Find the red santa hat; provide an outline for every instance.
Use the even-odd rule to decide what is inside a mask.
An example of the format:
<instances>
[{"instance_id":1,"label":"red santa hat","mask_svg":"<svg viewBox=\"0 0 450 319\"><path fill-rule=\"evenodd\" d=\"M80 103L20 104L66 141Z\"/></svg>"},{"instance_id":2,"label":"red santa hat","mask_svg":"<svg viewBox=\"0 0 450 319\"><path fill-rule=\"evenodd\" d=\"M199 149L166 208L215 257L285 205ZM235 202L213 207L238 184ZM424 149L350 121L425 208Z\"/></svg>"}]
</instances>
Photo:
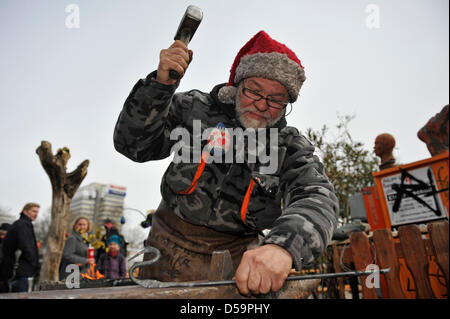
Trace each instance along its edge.
<instances>
[{"instance_id":1,"label":"red santa hat","mask_svg":"<svg viewBox=\"0 0 450 319\"><path fill-rule=\"evenodd\" d=\"M218 93L219 100L224 103L230 104L234 104L237 91L237 86L241 80L251 77L261 77L280 82L287 89L289 96L289 102L293 103L296 101L301 87L306 78L304 73L304 69L296 54L285 45L274 40L265 31L260 31L242 47L235 59L230 71L230 77L227 85L221 88Z\"/></svg>"}]
</instances>

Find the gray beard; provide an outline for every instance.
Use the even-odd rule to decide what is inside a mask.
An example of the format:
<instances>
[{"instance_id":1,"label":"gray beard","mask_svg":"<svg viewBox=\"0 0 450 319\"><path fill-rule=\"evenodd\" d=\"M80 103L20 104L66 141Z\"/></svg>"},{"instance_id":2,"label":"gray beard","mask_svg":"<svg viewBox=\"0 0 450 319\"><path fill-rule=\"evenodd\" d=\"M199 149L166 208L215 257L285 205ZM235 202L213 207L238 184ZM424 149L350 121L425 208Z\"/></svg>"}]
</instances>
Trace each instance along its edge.
<instances>
[{"instance_id":1,"label":"gray beard","mask_svg":"<svg viewBox=\"0 0 450 319\"><path fill-rule=\"evenodd\" d=\"M236 94L235 105L236 116L241 125L245 128L252 128L254 129L270 127L277 123L285 113L284 109L277 118L273 119L269 119L265 121L265 124L261 124L261 121L247 117L245 115L245 110L243 113L241 109L240 98L240 94ZM241 85L239 85L238 90L238 92L241 92Z\"/></svg>"}]
</instances>

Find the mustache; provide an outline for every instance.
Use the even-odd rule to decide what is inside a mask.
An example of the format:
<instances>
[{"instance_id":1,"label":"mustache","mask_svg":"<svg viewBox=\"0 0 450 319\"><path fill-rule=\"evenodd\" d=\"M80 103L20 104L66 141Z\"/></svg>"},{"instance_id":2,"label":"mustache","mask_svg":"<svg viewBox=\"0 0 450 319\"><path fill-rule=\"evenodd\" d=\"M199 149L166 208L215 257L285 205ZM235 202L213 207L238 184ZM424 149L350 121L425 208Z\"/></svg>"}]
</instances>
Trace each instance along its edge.
<instances>
[{"instance_id":1,"label":"mustache","mask_svg":"<svg viewBox=\"0 0 450 319\"><path fill-rule=\"evenodd\" d=\"M244 109L242 109L239 111L240 115L243 115L247 113L253 113L257 114L262 117L266 120L272 120L272 116L266 117L268 116L263 115L257 108L248 107Z\"/></svg>"},{"instance_id":2,"label":"mustache","mask_svg":"<svg viewBox=\"0 0 450 319\"><path fill-rule=\"evenodd\" d=\"M261 112L255 111L245 111L244 114L247 113L253 113L258 115L266 120L271 120L271 117L267 117L261 114L259 113Z\"/></svg>"}]
</instances>

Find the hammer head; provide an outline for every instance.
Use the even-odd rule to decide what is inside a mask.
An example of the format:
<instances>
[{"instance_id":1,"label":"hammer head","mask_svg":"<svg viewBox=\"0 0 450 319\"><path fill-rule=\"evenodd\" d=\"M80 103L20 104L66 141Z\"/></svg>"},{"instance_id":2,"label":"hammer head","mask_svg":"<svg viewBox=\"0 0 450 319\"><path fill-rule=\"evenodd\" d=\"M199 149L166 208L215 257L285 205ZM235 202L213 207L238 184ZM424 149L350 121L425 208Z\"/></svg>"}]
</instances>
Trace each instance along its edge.
<instances>
[{"instance_id":1,"label":"hammer head","mask_svg":"<svg viewBox=\"0 0 450 319\"><path fill-rule=\"evenodd\" d=\"M178 29L174 38L174 40L180 40L188 45L203 18L203 14L201 9L190 4L187 8L185 13L179 25Z\"/></svg>"}]
</instances>

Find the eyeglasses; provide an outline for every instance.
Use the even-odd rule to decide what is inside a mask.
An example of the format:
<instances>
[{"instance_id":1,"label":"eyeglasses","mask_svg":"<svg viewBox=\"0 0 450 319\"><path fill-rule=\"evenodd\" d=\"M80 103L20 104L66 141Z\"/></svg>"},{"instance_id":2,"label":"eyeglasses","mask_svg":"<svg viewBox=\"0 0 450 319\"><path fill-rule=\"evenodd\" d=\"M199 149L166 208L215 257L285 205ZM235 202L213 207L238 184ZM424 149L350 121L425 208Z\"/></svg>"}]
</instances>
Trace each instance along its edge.
<instances>
[{"instance_id":1,"label":"eyeglasses","mask_svg":"<svg viewBox=\"0 0 450 319\"><path fill-rule=\"evenodd\" d=\"M269 97L265 97L257 92L247 88L243 85L243 87L242 91L245 96L255 101L258 101L262 99L266 100L266 104L270 107L277 110L281 110L285 108L288 104L277 100L271 99Z\"/></svg>"}]
</instances>

